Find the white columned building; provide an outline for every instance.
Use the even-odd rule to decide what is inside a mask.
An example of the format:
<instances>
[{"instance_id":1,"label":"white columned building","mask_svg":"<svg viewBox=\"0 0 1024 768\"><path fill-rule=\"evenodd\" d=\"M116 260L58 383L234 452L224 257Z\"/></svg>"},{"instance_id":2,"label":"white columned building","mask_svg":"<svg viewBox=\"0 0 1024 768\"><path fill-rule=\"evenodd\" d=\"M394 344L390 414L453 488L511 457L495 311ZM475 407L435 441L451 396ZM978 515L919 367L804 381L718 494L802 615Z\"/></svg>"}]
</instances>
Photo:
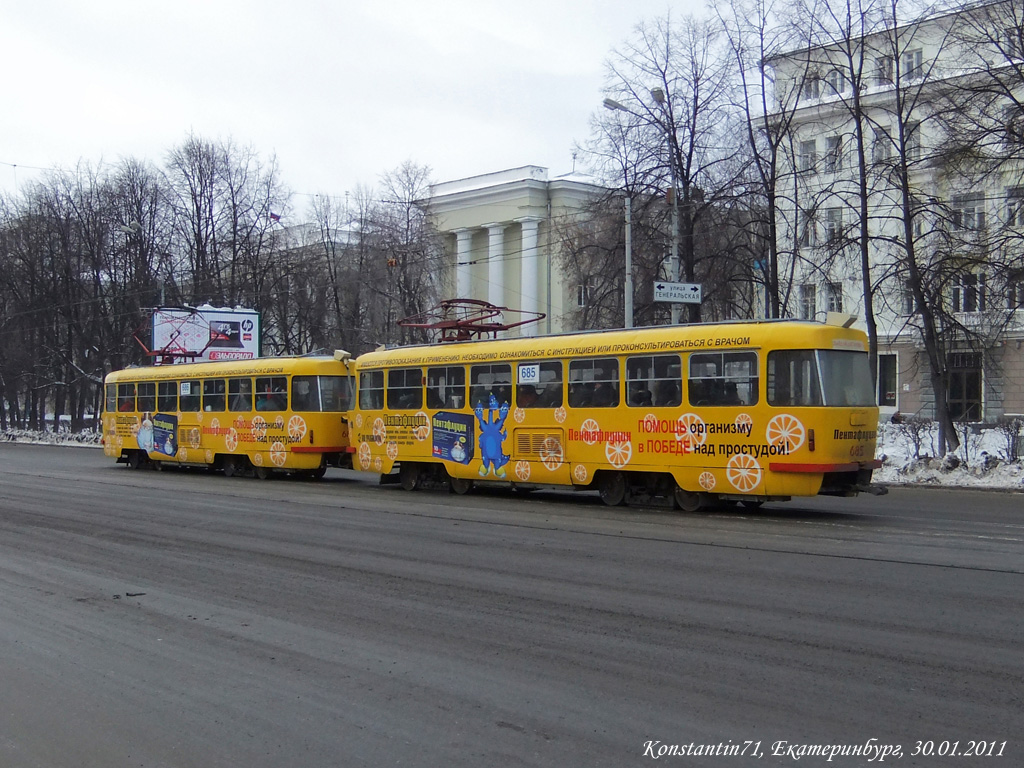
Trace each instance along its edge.
<instances>
[{"instance_id":1,"label":"white columned building","mask_svg":"<svg viewBox=\"0 0 1024 768\"><path fill-rule=\"evenodd\" d=\"M450 268L444 280L443 297L485 300L497 306L532 313L544 313L545 319L510 331L512 335L534 335L576 330L566 325L566 318L575 307L576 285L567 285L558 256L558 223L578 216L585 205L607 191L582 176L564 176L549 180L547 168L526 166L433 185L427 205L436 228L444 237ZM505 320L515 322L521 318L517 313L508 313Z\"/></svg>"}]
</instances>

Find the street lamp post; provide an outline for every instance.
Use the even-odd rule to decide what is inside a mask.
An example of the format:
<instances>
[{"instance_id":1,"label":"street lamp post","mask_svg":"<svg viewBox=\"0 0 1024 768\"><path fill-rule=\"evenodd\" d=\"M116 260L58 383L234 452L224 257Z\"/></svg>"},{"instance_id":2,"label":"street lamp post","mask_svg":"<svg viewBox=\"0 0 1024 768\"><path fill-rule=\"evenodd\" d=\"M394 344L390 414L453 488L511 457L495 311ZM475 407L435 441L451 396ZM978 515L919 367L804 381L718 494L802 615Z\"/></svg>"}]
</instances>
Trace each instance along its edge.
<instances>
[{"instance_id":1,"label":"street lamp post","mask_svg":"<svg viewBox=\"0 0 1024 768\"><path fill-rule=\"evenodd\" d=\"M676 166L670 124L667 119L661 125L665 134L671 183L669 194L671 209L671 235L670 268L672 281L678 283L680 278L679 249L679 229ZM668 108L665 93L661 88L653 88L650 92L652 98L666 117ZM680 318L680 307L679 303L672 303L671 308L671 325L679 324Z\"/></svg>"},{"instance_id":2,"label":"street lamp post","mask_svg":"<svg viewBox=\"0 0 1024 768\"><path fill-rule=\"evenodd\" d=\"M634 328L633 296L634 292L632 262L632 254L631 215L632 205L628 185L628 177L624 163L624 199L625 233L625 268L624 291L624 328ZM611 98L606 98L603 102L604 107L610 110L616 111L631 112L624 106Z\"/></svg>"}]
</instances>

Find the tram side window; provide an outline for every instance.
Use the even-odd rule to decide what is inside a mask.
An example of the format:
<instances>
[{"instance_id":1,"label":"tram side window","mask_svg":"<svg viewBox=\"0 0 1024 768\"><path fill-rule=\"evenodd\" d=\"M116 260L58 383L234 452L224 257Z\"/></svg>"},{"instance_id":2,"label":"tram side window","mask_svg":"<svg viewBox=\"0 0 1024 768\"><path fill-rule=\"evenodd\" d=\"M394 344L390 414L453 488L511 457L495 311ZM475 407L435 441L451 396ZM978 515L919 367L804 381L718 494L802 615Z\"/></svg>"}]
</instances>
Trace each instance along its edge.
<instances>
[{"instance_id":1,"label":"tram side window","mask_svg":"<svg viewBox=\"0 0 1024 768\"><path fill-rule=\"evenodd\" d=\"M138 385L137 397L138 395L138 410L142 412L152 412L156 410L156 382L140 382Z\"/></svg>"},{"instance_id":2,"label":"tram side window","mask_svg":"<svg viewBox=\"0 0 1024 768\"><path fill-rule=\"evenodd\" d=\"M775 406L822 406L821 386L819 381L817 361L814 350L779 350L768 353L767 367L768 404Z\"/></svg>"},{"instance_id":3,"label":"tram side window","mask_svg":"<svg viewBox=\"0 0 1024 768\"><path fill-rule=\"evenodd\" d=\"M130 412L135 411L136 401L136 387L135 383L125 383L117 385L117 410L121 412Z\"/></svg>"},{"instance_id":4,"label":"tram side window","mask_svg":"<svg viewBox=\"0 0 1024 768\"><path fill-rule=\"evenodd\" d=\"M358 394L359 408L367 410L375 410L383 408L384 400L384 374L382 370L360 371L359 378L359 390Z\"/></svg>"},{"instance_id":5,"label":"tram side window","mask_svg":"<svg viewBox=\"0 0 1024 768\"><path fill-rule=\"evenodd\" d=\"M283 376L261 377L255 379L255 403L257 411L283 411L287 409L287 378Z\"/></svg>"},{"instance_id":6,"label":"tram side window","mask_svg":"<svg viewBox=\"0 0 1024 768\"><path fill-rule=\"evenodd\" d=\"M689 362L688 397L691 405L702 406L745 406L757 404L759 397L758 361L756 352L725 352L721 353L692 353Z\"/></svg>"},{"instance_id":7,"label":"tram side window","mask_svg":"<svg viewBox=\"0 0 1024 768\"><path fill-rule=\"evenodd\" d=\"M327 412L342 412L347 411L351 408L352 378L347 376L318 376L319 384L321 410Z\"/></svg>"},{"instance_id":8,"label":"tram side window","mask_svg":"<svg viewBox=\"0 0 1024 768\"><path fill-rule=\"evenodd\" d=\"M387 405L389 409L406 410L420 409L423 405L423 381L422 370L418 368L394 369L388 371L387 392Z\"/></svg>"},{"instance_id":9,"label":"tram side window","mask_svg":"<svg viewBox=\"0 0 1024 768\"><path fill-rule=\"evenodd\" d=\"M180 395L179 403L181 412L199 412L201 400L200 393L200 383L198 380L180 381L179 393Z\"/></svg>"},{"instance_id":10,"label":"tram side window","mask_svg":"<svg viewBox=\"0 0 1024 768\"><path fill-rule=\"evenodd\" d=\"M106 412L112 412L117 410L117 386L113 384L105 384L105 401L104 408Z\"/></svg>"},{"instance_id":11,"label":"tram side window","mask_svg":"<svg viewBox=\"0 0 1024 768\"><path fill-rule=\"evenodd\" d=\"M231 412L248 412L252 410L252 379L247 378L236 378L228 379L228 407Z\"/></svg>"},{"instance_id":12,"label":"tram side window","mask_svg":"<svg viewBox=\"0 0 1024 768\"><path fill-rule=\"evenodd\" d=\"M516 397L518 406L524 408L556 408L561 406L563 401L563 364L559 361L547 361L543 362L526 364L530 366L536 365L538 369L538 377L536 383L521 383L517 385Z\"/></svg>"},{"instance_id":13,"label":"tram side window","mask_svg":"<svg viewBox=\"0 0 1024 768\"><path fill-rule=\"evenodd\" d=\"M499 405L507 404L511 405L511 366L507 364L484 364L472 366L470 372L470 383L471 387L470 404L474 409L479 406L485 409L490 408L490 397L493 396Z\"/></svg>"},{"instance_id":14,"label":"tram side window","mask_svg":"<svg viewBox=\"0 0 1024 768\"><path fill-rule=\"evenodd\" d=\"M226 410L226 388L224 379L209 379L203 381L203 410L209 412L219 412Z\"/></svg>"},{"instance_id":15,"label":"tram side window","mask_svg":"<svg viewBox=\"0 0 1024 768\"><path fill-rule=\"evenodd\" d=\"M587 407L616 407L619 403L619 364L615 357L571 361L569 368L569 406L574 408Z\"/></svg>"},{"instance_id":16,"label":"tram side window","mask_svg":"<svg viewBox=\"0 0 1024 768\"><path fill-rule=\"evenodd\" d=\"M466 379L465 369L461 366L427 368L427 380L426 397L427 407L433 409L444 408L459 409L465 405Z\"/></svg>"},{"instance_id":17,"label":"tram side window","mask_svg":"<svg viewBox=\"0 0 1024 768\"><path fill-rule=\"evenodd\" d=\"M678 355L662 355L660 356L641 356L628 358L626 362L627 396L627 404L632 407L676 407L681 405L681 362Z\"/></svg>"},{"instance_id":18,"label":"tram side window","mask_svg":"<svg viewBox=\"0 0 1024 768\"><path fill-rule=\"evenodd\" d=\"M178 410L178 400L177 396L178 390L178 385L176 381L163 381L158 383L157 398L157 406L159 411L164 412L174 412Z\"/></svg>"}]
</instances>

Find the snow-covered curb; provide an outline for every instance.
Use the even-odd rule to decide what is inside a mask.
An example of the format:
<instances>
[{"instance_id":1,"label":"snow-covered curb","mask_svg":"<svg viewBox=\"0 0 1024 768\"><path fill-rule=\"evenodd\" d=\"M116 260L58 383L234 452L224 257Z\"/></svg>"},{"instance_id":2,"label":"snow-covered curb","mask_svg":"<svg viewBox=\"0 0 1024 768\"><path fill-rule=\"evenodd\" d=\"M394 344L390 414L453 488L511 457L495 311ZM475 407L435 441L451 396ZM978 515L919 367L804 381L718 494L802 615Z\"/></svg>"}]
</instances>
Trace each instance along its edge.
<instances>
[{"instance_id":1,"label":"snow-covered curb","mask_svg":"<svg viewBox=\"0 0 1024 768\"><path fill-rule=\"evenodd\" d=\"M0 442L9 442L35 444L60 445L75 447L84 447L97 448L101 447L101 434L97 432L85 432L79 433L24 430L20 429L8 429L0 432Z\"/></svg>"}]
</instances>

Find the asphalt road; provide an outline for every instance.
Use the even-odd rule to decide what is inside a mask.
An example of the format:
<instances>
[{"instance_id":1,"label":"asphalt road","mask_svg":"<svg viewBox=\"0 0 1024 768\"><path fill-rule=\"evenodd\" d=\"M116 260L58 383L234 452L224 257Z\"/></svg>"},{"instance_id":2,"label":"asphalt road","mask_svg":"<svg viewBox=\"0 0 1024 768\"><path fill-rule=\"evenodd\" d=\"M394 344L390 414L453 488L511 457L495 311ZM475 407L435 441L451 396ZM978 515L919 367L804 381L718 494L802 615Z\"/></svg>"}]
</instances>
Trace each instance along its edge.
<instances>
[{"instance_id":1,"label":"asphalt road","mask_svg":"<svg viewBox=\"0 0 1024 768\"><path fill-rule=\"evenodd\" d=\"M0 765L6 767L237 766L627 766L647 764L674 744L692 755L660 758L678 765L869 765L868 756L794 756L819 745L902 748L882 764L1023 766L1024 495L898 489L883 498L829 499L684 515L665 509L605 508L594 495L483 493L462 497L376 486L370 476L332 471L320 482L246 480L199 473L132 471L113 465L96 450L0 444ZM937 750L977 750L977 741L994 742L993 757L937 757ZM694 756L711 748L746 750L746 756Z\"/></svg>"}]
</instances>

